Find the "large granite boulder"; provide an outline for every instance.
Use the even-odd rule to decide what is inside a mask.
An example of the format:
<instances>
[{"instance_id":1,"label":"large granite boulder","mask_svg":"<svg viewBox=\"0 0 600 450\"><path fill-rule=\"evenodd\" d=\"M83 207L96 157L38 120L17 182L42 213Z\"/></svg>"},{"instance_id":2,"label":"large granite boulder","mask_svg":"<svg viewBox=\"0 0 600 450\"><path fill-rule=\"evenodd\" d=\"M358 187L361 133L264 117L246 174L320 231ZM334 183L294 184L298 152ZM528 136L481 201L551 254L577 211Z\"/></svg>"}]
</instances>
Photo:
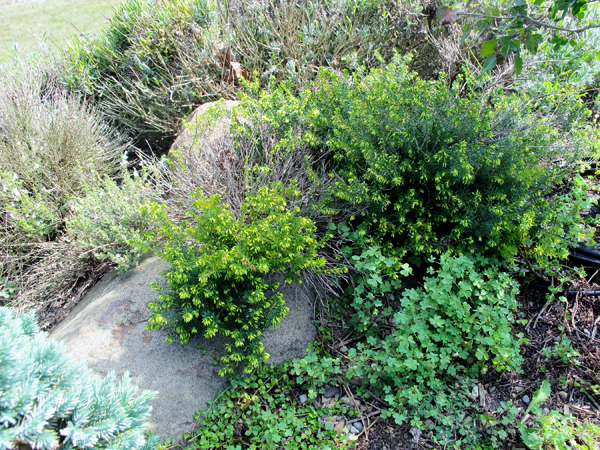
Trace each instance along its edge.
<instances>
[{"instance_id":1,"label":"large granite boulder","mask_svg":"<svg viewBox=\"0 0 600 450\"><path fill-rule=\"evenodd\" d=\"M224 388L226 380L218 375L218 370L212 363L211 353L223 354L224 340L215 338L209 340L198 337L183 346L178 343L165 343L165 332L147 331L145 325L152 313L146 305L157 298L157 293L151 289L150 282L164 279L159 275L168 269L169 265L155 256L146 259L136 268L122 275L112 271L89 293L61 324L52 331L51 338L65 342L68 351L78 360L86 359L94 370L103 375L114 369L119 374L129 371L134 381L140 388L158 391L158 398L154 400L149 429L163 438L180 440L184 432L191 431L194 424L194 413L201 407L206 407L207 402L215 398L217 390ZM313 308L310 291L295 285L286 285L281 288L290 312L276 328L267 331L263 337L263 342L273 364L304 355L308 344L315 339L316 331L313 322ZM208 349L208 355L197 349L198 344Z\"/></svg>"},{"instance_id":2,"label":"large granite boulder","mask_svg":"<svg viewBox=\"0 0 600 450\"><path fill-rule=\"evenodd\" d=\"M230 119L226 117L222 120L206 123L201 120L203 115L211 108L215 106L218 102L216 101L203 104L196 109L192 113L184 122L184 126L169 150L169 155L175 150L182 152L193 151L199 141L203 146L212 142L217 141L228 135L231 123ZM225 100L223 107L226 110L231 110L241 102L233 100Z\"/></svg>"}]
</instances>

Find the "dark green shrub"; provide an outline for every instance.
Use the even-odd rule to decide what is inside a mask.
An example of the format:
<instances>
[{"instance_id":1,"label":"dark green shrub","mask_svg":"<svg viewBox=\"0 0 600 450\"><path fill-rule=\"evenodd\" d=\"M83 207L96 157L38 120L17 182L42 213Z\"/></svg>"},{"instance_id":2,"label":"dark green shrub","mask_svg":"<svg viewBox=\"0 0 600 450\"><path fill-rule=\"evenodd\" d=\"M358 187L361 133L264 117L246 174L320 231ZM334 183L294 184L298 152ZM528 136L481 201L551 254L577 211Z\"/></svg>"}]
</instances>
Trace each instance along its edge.
<instances>
[{"instance_id":1,"label":"dark green shrub","mask_svg":"<svg viewBox=\"0 0 600 450\"><path fill-rule=\"evenodd\" d=\"M204 0L149 1L135 0L126 0L116 10L105 31L95 38L83 38L71 46L65 56L66 68L63 78L69 88L91 97L112 122L132 135L137 145L159 152L168 148L181 120L199 104L225 96L234 91L233 84L224 82L221 64L218 58L218 48L211 37L209 7Z\"/></svg>"},{"instance_id":2,"label":"dark green shrub","mask_svg":"<svg viewBox=\"0 0 600 450\"><path fill-rule=\"evenodd\" d=\"M155 284L160 293L159 300L149 305L155 311L148 323L148 329L170 328L169 341L177 334L184 345L193 334L200 333L208 338L218 334L230 337L234 341L226 345L227 354L221 359L225 364L221 370L222 374L232 372L234 363L243 362L249 371L268 357L259 338L267 328L278 324L288 311L281 293L275 292L280 283L266 281L265 276L270 273L283 273L285 282L300 281L300 272L324 270L325 260L316 254L323 243L316 238L316 227L310 219L298 216L298 208L288 209L286 197L293 198L299 194L295 189L273 185L263 187L257 194L248 196L237 218L217 194L205 199L198 190L185 221L179 225L169 218L165 206L154 203L145 208L157 223L157 230L145 234L143 247L149 249L148 242L161 243L156 253L172 265L171 271L165 273L169 286L168 291Z\"/></svg>"},{"instance_id":3,"label":"dark green shrub","mask_svg":"<svg viewBox=\"0 0 600 450\"><path fill-rule=\"evenodd\" d=\"M576 121L570 120L571 130L560 128L560 111L550 109L548 99L554 95L555 109L563 97L550 91L543 103L497 92L483 99L477 91L470 91L471 80L459 80L448 89L445 81L424 81L408 71L404 61L398 59L383 69L373 69L367 77L351 79L328 72L304 99L304 117L293 125L308 130L305 138L319 154L324 149L333 153L335 185L332 194L354 205L366 208L363 221L376 233L403 250L418 254L442 251L447 245L472 244L496 251L510 259L525 246L533 248L538 241L558 241L566 236L572 242L585 237L580 227L579 211L570 211L568 219L557 213L566 197L572 198L569 185L556 189L577 166L577 161L591 154L589 140ZM538 257L564 256L563 250L550 245L536 249ZM580 182L575 182L572 189L581 190Z\"/></svg>"},{"instance_id":4,"label":"dark green shrub","mask_svg":"<svg viewBox=\"0 0 600 450\"><path fill-rule=\"evenodd\" d=\"M39 332L33 312L18 315L12 308L0 307L0 433L0 449L26 448L45 450L58 449L114 449L151 450L157 441L157 436L147 441L145 434L145 422L152 408L149 404L156 394L150 391L145 391L136 396L137 387L131 384L128 374L124 375L120 383L116 384L114 371L103 379L90 370L85 362L75 362L70 359L61 343L48 339L45 333Z\"/></svg>"}]
</instances>

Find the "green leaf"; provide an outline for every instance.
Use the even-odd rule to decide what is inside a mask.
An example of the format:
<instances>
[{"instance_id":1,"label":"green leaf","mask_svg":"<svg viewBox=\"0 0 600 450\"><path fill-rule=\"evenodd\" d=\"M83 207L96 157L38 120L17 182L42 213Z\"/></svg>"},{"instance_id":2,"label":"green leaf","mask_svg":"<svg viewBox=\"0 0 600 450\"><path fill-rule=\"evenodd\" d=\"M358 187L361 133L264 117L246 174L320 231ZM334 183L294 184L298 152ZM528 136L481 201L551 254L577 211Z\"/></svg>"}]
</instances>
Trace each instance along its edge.
<instances>
[{"instance_id":1,"label":"green leaf","mask_svg":"<svg viewBox=\"0 0 600 450\"><path fill-rule=\"evenodd\" d=\"M514 58L515 74L518 75L521 73L523 66L523 61L521 57L521 56L518 55Z\"/></svg>"},{"instance_id":2,"label":"green leaf","mask_svg":"<svg viewBox=\"0 0 600 450\"><path fill-rule=\"evenodd\" d=\"M527 428L523 425L519 425L518 428L520 432L522 441L529 449L536 450L541 449L543 444L543 440L536 430Z\"/></svg>"},{"instance_id":3,"label":"green leaf","mask_svg":"<svg viewBox=\"0 0 600 450\"><path fill-rule=\"evenodd\" d=\"M481 57L485 57L489 55L494 53L496 45L497 45L498 41L498 39L495 39L484 42L481 47Z\"/></svg>"},{"instance_id":4,"label":"green leaf","mask_svg":"<svg viewBox=\"0 0 600 450\"><path fill-rule=\"evenodd\" d=\"M531 401L526 411L525 415L531 410L538 407L542 403L549 397L551 393L551 389L550 384L548 379L543 381L540 389L533 394Z\"/></svg>"},{"instance_id":5,"label":"green leaf","mask_svg":"<svg viewBox=\"0 0 600 450\"><path fill-rule=\"evenodd\" d=\"M488 56L484 62L482 67L483 69L483 73L485 73L492 69L496 67L496 56L497 55L493 54Z\"/></svg>"},{"instance_id":6,"label":"green leaf","mask_svg":"<svg viewBox=\"0 0 600 450\"><path fill-rule=\"evenodd\" d=\"M463 32L460 43L462 44L467 39L471 32L473 28L473 24L471 23L472 24L468 24L463 28Z\"/></svg>"}]
</instances>

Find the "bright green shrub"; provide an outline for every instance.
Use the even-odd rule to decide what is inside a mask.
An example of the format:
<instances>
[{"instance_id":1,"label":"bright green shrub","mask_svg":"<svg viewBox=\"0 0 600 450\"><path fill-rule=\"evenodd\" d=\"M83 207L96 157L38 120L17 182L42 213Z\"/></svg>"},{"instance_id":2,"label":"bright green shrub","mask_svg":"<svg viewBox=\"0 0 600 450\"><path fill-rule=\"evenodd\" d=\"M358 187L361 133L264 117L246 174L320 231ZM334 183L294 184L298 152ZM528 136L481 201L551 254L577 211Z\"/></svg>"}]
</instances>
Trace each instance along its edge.
<instances>
[{"instance_id":1,"label":"bright green shrub","mask_svg":"<svg viewBox=\"0 0 600 450\"><path fill-rule=\"evenodd\" d=\"M295 189L276 185L262 187L257 194L248 196L237 218L217 194L205 199L199 190L195 195L191 210L182 224L176 224L168 216L165 206L154 203L144 208L157 223L156 230L145 234L143 248L149 249L149 243L154 243L157 254L172 265L172 269L165 274L170 288L166 291L155 283L154 288L160 291L159 301L149 304L154 313L147 324L149 329L170 328L169 340L177 334L184 345L193 334L200 333L209 338L219 334L230 337L233 341L226 346L227 354L221 359L225 364L221 370L222 374L231 372L233 363L243 362L249 371L268 357L260 340L263 331L278 324L288 311L281 294L276 291L280 283L265 280L266 274L282 272L286 283L300 280L299 275L302 271L322 271L326 261L316 253L323 244L316 237L316 227L310 219L298 216L298 208L291 209L287 207L286 197L293 198L299 194Z\"/></svg>"},{"instance_id":2,"label":"bright green shrub","mask_svg":"<svg viewBox=\"0 0 600 450\"><path fill-rule=\"evenodd\" d=\"M152 409L149 403L156 394L146 390L135 397L137 387L131 384L129 376L125 375L120 383L116 386L114 372L102 379L88 368L86 363L73 363L66 353L62 344L48 339L45 333L39 332L33 313L17 315L11 308L0 307L0 403L0 449L13 449L22 444L39 450L62 449L82 449L86 448L119 450L126 449L151 450L158 438L146 441L144 422Z\"/></svg>"},{"instance_id":3,"label":"bright green shrub","mask_svg":"<svg viewBox=\"0 0 600 450\"><path fill-rule=\"evenodd\" d=\"M117 270L124 271L136 265L141 255L133 246L131 242L152 226L150 219L142 210L142 205L152 201L159 201L161 194L151 182L147 173L135 171L132 177L127 170L123 170L120 184L108 177L86 186L84 195L70 199L69 205L71 213L66 222L67 233L83 247L91 250L94 256L100 260L109 259L117 264Z\"/></svg>"},{"instance_id":4,"label":"bright green shrub","mask_svg":"<svg viewBox=\"0 0 600 450\"><path fill-rule=\"evenodd\" d=\"M543 102L495 92L485 97L470 89L473 84L469 79L456 81L449 90L445 80L425 81L408 71L405 61L398 59L383 69L373 69L369 75L352 79L326 71L318 85L306 92L301 100L290 99L294 115L303 110L301 118L289 123L284 139L291 141L298 128L303 128L304 140L312 146L316 155L331 151L335 186L329 191L335 196L365 211L362 220L374 232L404 252L423 254L442 251L447 245L474 244L511 258L525 246L532 248L538 243L535 256L539 258L564 256L567 245L587 237L578 217L582 203L574 200L574 210L564 211L561 204L576 197L569 189L582 190L577 183L555 190L576 166L576 161L589 156L592 150L589 141L575 119L567 122L572 129L561 129L561 115L556 113L561 95L550 90ZM555 245L561 239L567 242L563 248ZM272 120L284 120L273 113Z\"/></svg>"}]
</instances>

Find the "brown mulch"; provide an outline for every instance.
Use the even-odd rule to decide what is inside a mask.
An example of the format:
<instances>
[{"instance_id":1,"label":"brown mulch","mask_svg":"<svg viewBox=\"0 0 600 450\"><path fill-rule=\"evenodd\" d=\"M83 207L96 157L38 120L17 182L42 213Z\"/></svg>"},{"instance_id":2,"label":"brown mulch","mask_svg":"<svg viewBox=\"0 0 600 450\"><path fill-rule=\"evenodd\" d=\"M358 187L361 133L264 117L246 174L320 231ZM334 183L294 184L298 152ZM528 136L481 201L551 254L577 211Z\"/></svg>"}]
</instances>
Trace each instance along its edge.
<instances>
[{"instance_id":1,"label":"brown mulch","mask_svg":"<svg viewBox=\"0 0 600 450\"><path fill-rule=\"evenodd\" d=\"M80 301L115 265L110 262L105 262L91 266L87 272L80 273L75 279L70 289L59 296L52 302L37 312L38 324L42 330L49 332L61 322L77 305Z\"/></svg>"}]
</instances>

